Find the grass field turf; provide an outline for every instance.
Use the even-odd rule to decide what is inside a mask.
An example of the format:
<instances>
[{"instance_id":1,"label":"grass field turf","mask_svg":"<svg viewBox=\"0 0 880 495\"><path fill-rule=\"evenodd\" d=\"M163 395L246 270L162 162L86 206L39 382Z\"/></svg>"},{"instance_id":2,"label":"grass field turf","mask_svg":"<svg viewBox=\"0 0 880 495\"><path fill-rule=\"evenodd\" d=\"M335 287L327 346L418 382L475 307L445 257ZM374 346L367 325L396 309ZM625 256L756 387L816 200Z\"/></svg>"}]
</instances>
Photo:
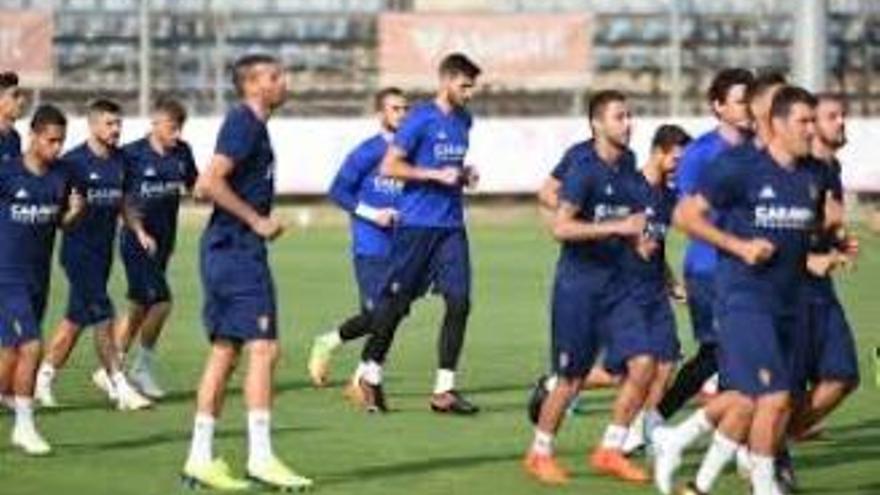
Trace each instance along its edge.
<instances>
[{"instance_id":1,"label":"grass field turf","mask_svg":"<svg viewBox=\"0 0 880 495\"><path fill-rule=\"evenodd\" d=\"M575 471L574 483L564 488L543 488L523 475L518 464L532 434L523 411L529 385L544 368L547 354L547 298L557 249L532 214L503 222L474 221L470 230L475 278L474 304L460 380L461 387L484 409L477 418L440 417L428 411L427 397L432 386L440 306L434 298L419 303L401 329L387 371L387 388L394 413L381 417L357 413L342 398L341 385L355 363L359 346L350 346L337 356L333 387L316 391L309 386L305 370L306 351L313 335L326 330L356 306L345 228L337 226L294 231L274 244L272 257L281 311L283 354L277 379L278 395L273 416L275 450L298 470L315 478L319 494L580 493L601 494L654 493L653 486L637 487L594 476L584 464L585 453L595 444L608 418L610 392L591 392L584 396L593 413L568 419L558 440L560 455ZM9 420L0 427L0 494L159 494L188 492L177 481L187 451L195 386L207 348L200 321L201 296L196 266L199 222L185 222L171 274L176 307L161 343L159 373L172 395L153 410L133 413L113 412L88 380L95 363L90 335L85 335L55 388L64 409L39 413L39 426L56 449L53 457L29 460L8 446ZM880 240L864 234L862 259L857 270L843 277L838 284L859 338L864 385L830 421L827 440L798 446L795 453L806 494L880 494L880 403L869 352L879 343ZM245 423L237 375L219 429L215 449L241 473L245 459ZM50 334L65 303L66 282L57 270L44 335ZM731 473L724 477L715 494L746 493L746 487ZM122 269L116 265L113 295L122 309ZM678 308L680 334L690 348L690 329L682 308ZM694 451L681 473L693 476L700 451ZM672 259L678 264L681 242L673 242Z\"/></svg>"}]
</instances>

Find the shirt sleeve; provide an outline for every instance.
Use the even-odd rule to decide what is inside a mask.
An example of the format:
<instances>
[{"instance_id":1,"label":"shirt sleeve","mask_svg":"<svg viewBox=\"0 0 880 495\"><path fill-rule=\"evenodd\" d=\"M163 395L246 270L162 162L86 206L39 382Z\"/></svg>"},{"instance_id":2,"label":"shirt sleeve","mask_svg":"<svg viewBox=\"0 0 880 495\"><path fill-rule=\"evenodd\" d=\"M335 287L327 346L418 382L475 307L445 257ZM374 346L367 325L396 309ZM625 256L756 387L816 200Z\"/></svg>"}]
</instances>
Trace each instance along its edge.
<instances>
[{"instance_id":1,"label":"shirt sleeve","mask_svg":"<svg viewBox=\"0 0 880 495\"><path fill-rule=\"evenodd\" d=\"M186 189L190 191L192 190L198 177L198 171L191 148L187 143L182 143L182 175Z\"/></svg>"},{"instance_id":2,"label":"shirt sleeve","mask_svg":"<svg viewBox=\"0 0 880 495\"><path fill-rule=\"evenodd\" d=\"M239 166L251 153L256 142L258 129L242 112L231 111L224 120L218 135L214 153L228 157L233 162L234 166Z\"/></svg>"},{"instance_id":3,"label":"shirt sleeve","mask_svg":"<svg viewBox=\"0 0 880 495\"><path fill-rule=\"evenodd\" d=\"M572 163L565 175L562 181L560 192L560 200L570 204L580 209L587 202L590 192L590 179L587 167L583 166L576 166Z\"/></svg>"},{"instance_id":4,"label":"shirt sleeve","mask_svg":"<svg viewBox=\"0 0 880 495\"><path fill-rule=\"evenodd\" d=\"M558 181L562 181L565 177L570 167L572 161L571 157L572 153L571 150L568 150L550 172L550 176Z\"/></svg>"},{"instance_id":5,"label":"shirt sleeve","mask_svg":"<svg viewBox=\"0 0 880 495\"><path fill-rule=\"evenodd\" d=\"M426 128L427 120L423 117L423 113L417 110L410 113L404 120L394 136L393 145L405 152L407 156L412 156L422 140ZM419 165L414 163L413 165Z\"/></svg>"},{"instance_id":6,"label":"shirt sleeve","mask_svg":"<svg viewBox=\"0 0 880 495\"><path fill-rule=\"evenodd\" d=\"M745 188L746 177L748 173L748 163L728 154L722 154L708 165L699 176L693 189L693 194L699 194L706 198L713 208L724 209L731 207L736 202L742 200Z\"/></svg>"},{"instance_id":7,"label":"shirt sleeve","mask_svg":"<svg viewBox=\"0 0 880 495\"><path fill-rule=\"evenodd\" d=\"M377 150L369 150L364 146L360 146L348 155L336 175L331 185L329 193L330 198L344 210L353 213L358 203L358 194L364 180L378 165L383 155Z\"/></svg>"},{"instance_id":8,"label":"shirt sleeve","mask_svg":"<svg viewBox=\"0 0 880 495\"><path fill-rule=\"evenodd\" d=\"M679 195L684 196L694 193L699 178L704 151L702 147L698 143L694 143L686 148L679 161L675 176L675 185Z\"/></svg>"}]
</instances>

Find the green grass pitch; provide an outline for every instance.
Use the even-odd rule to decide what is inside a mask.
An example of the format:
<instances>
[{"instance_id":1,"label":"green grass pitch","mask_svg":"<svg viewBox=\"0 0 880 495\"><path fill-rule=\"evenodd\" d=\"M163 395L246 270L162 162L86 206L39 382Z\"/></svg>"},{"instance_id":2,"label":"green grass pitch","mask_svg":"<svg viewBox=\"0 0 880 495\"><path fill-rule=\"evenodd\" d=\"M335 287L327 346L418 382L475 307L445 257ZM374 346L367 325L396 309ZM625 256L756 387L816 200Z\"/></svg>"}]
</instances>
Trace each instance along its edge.
<instances>
[{"instance_id":1,"label":"green grass pitch","mask_svg":"<svg viewBox=\"0 0 880 495\"><path fill-rule=\"evenodd\" d=\"M274 412L274 445L278 454L303 473L313 477L321 494L473 494L588 493L592 495L654 493L653 487L634 487L592 475L584 462L586 452L595 444L608 417L610 392L586 393L585 399L593 413L569 419L559 437L560 454L577 474L571 486L555 489L540 487L521 473L519 462L532 434L523 410L529 384L543 370L547 354L547 299L557 249L534 215L526 214L501 226L499 222L473 221L470 230L475 281L474 304L459 383L484 410L477 418L440 417L429 412L427 398L432 386L440 305L432 298L419 303L401 329L387 369L387 388L394 413L381 417L357 413L342 399L341 386L356 361L358 346L350 346L338 355L331 388L316 391L309 386L305 370L306 351L313 335L326 330L355 308L356 298L348 252L347 231L339 225L292 231L272 247L272 258L278 291L283 354L277 378L278 394ZM95 362L90 335L85 335L55 388L64 409L38 413L39 426L56 449L53 457L29 460L8 446L9 417L0 425L0 494L154 494L185 493L177 480L188 446L194 389L207 348L200 321L201 298L197 269L197 243L201 222L185 222L171 273L176 307L160 345L159 373L172 395L151 411L131 413L114 412L88 381ZM797 446L795 453L803 486L809 494L880 494L880 401L869 351L880 343L877 330L880 320L880 239L863 234L863 256L856 270L840 278L839 288L858 336L864 385L829 422L826 440ZM245 455L245 425L238 375L219 426L216 448L241 474ZM63 307L67 282L57 270L44 334L49 335ZM731 473L725 476L716 494L747 493L744 485ZM678 308L680 334L690 349L690 329L682 308ZM113 286L118 308L122 308L121 268L116 266ZM693 475L699 457L693 453L681 473ZM680 239L676 239L671 250L675 265L680 261Z\"/></svg>"}]
</instances>

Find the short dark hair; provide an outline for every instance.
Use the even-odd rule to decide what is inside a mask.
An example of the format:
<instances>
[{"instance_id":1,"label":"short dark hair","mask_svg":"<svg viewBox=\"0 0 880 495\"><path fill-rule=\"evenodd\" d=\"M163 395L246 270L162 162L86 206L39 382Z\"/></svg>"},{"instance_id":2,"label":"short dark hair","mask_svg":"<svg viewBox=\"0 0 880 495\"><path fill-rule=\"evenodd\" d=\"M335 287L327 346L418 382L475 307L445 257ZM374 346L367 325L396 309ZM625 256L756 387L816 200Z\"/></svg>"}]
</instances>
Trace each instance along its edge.
<instances>
[{"instance_id":1,"label":"short dark hair","mask_svg":"<svg viewBox=\"0 0 880 495\"><path fill-rule=\"evenodd\" d=\"M187 118L187 111L183 104L175 98L165 96L157 99L153 106L153 112L165 114L179 126L182 126L185 122Z\"/></svg>"},{"instance_id":2,"label":"short dark hair","mask_svg":"<svg viewBox=\"0 0 880 495\"><path fill-rule=\"evenodd\" d=\"M752 84L754 77L750 71L742 68L727 68L718 72L710 83L707 94L708 101L711 103L727 101L726 100L731 90L734 86L743 85L748 89Z\"/></svg>"},{"instance_id":3,"label":"short dark hair","mask_svg":"<svg viewBox=\"0 0 880 495\"><path fill-rule=\"evenodd\" d=\"M824 102L831 102L838 103L845 108L848 106L848 99L843 93L837 92L827 91L823 91L815 94L817 105Z\"/></svg>"},{"instance_id":4,"label":"short dark hair","mask_svg":"<svg viewBox=\"0 0 880 495\"><path fill-rule=\"evenodd\" d=\"M617 90L601 90L591 96L588 105L588 119L591 121L603 113L606 107L613 102L626 102L627 99L625 94Z\"/></svg>"},{"instance_id":5,"label":"short dark hair","mask_svg":"<svg viewBox=\"0 0 880 495\"><path fill-rule=\"evenodd\" d=\"M98 98L93 100L88 104L87 111L88 115L94 115L102 113L118 114L122 114L122 106L117 102L107 98Z\"/></svg>"},{"instance_id":6,"label":"short dark hair","mask_svg":"<svg viewBox=\"0 0 880 495\"><path fill-rule=\"evenodd\" d=\"M765 71L757 74L749 87L747 94L748 101L751 101L763 95L774 86L785 85L788 83L786 76L780 72L774 71Z\"/></svg>"},{"instance_id":7,"label":"short dark hair","mask_svg":"<svg viewBox=\"0 0 880 495\"><path fill-rule=\"evenodd\" d=\"M382 110L386 98L390 96L405 97L405 94L403 90L397 87L389 86L391 87L385 87L376 92L373 99L374 109L378 111Z\"/></svg>"},{"instance_id":8,"label":"short dark hair","mask_svg":"<svg viewBox=\"0 0 880 495\"><path fill-rule=\"evenodd\" d=\"M236 91L239 96L243 96L243 85L248 76L250 70L255 66L264 64L271 65L280 65L279 59L271 55L263 53L253 53L244 55L236 60L233 64L232 71L232 81Z\"/></svg>"},{"instance_id":9,"label":"short dark hair","mask_svg":"<svg viewBox=\"0 0 880 495\"><path fill-rule=\"evenodd\" d=\"M463 75L467 77L475 79L482 73L482 69L464 54L456 52L446 55L442 60L438 69L440 74L446 76L452 76Z\"/></svg>"},{"instance_id":10,"label":"short dark hair","mask_svg":"<svg viewBox=\"0 0 880 495\"><path fill-rule=\"evenodd\" d=\"M53 125L62 127L66 127L67 123L67 119L62 111L56 106L49 104L41 104L35 111L31 119L30 128L34 133L40 133L48 127Z\"/></svg>"},{"instance_id":11,"label":"short dark hair","mask_svg":"<svg viewBox=\"0 0 880 495\"><path fill-rule=\"evenodd\" d=\"M19 78L16 72L10 71L4 71L0 73L0 91L4 91L8 89L17 87L19 84Z\"/></svg>"},{"instance_id":12,"label":"short dark hair","mask_svg":"<svg viewBox=\"0 0 880 495\"><path fill-rule=\"evenodd\" d=\"M658 149L666 153L677 146L684 147L692 140L691 136L680 126L672 124L663 124L657 128L653 137L651 147L653 149Z\"/></svg>"},{"instance_id":13,"label":"short dark hair","mask_svg":"<svg viewBox=\"0 0 880 495\"><path fill-rule=\"evenodd\" d=\"M804 88L796 86L785 86L776 93L773 99L771 107L771 117L776 118L786 118L790 116L793 107L797 104L804 104L811 107L815 107L817 103L816 97Z\"/></svg>"}]
</instances>

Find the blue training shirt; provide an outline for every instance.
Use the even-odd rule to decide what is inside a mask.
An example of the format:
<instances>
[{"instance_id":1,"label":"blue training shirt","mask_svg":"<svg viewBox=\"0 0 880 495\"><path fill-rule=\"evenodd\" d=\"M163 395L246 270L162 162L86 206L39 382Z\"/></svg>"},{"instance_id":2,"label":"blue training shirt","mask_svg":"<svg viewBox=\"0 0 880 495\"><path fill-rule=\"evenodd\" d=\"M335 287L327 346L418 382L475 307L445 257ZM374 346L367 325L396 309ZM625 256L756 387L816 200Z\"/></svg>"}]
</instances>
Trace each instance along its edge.
<instances>
[{"instance_id":1,"label":"blue training shirt","mask_svg":"<svg viewBox=\"0 0 880 495\"><path fill-rule=\"evenodd\" d=\"M820 227L824 222L824 206L826 193L830 192L833 199L843 204L844 198L844 193L841 175L841 167L839 162L835 159L830 162L826 162L816 159L816 165L815 170L819 179L825 183L825 190L821 196L821 203L817 223ZM808 274L806 288L809 297L815 300L828 301L835 300L836 296L832 276L818 277ZM826 232L819 232L812 238L811 252L823 254L828 253L838 245L838 241L833 234Z\"/></svg>"},{"instance_id":2,"label":"blue training shirt","mask_svg":"<svg viewBox=\"0 0 880 495\"><path fill-rule=\"evenodd\" d=\"M4 132L0 130L0 165L4 164L7 161L22 157L21 146L21 141L20 136L16 129L13 127Z\"/></svg>"},{"instance_id":3,"label":"blue training shirt","mask_svg":"<svg viewBox=\"0 0 880 495\"><path fill-rule=\"evenodd\" d=\"M792 313L797 311L799 290L806 275L805 263L817 217L824 185L819 175L815 171L816 163L810 159L801 160L792 171L777 165L766 150L757 150L753 147L742 146L723 154L701 178L696 191L707 199L719 214L719 228L745 239L765 238L775 246L775 253L769 260L757 266L750 266L731 254L720 252L715 280L722 307L729 309L743 308L777 313Z\"/></svg>"},{"instance_id":4,"label":"blue training shirt","mask_svg":"<svg viewBox=\"0 0 880 495\"><path fill-rule=\"evenodd\" d=\"M181 194L194 186L198 174L190 146L185 142L181 141L173 148L160 154L152 145L147 136L127 144L123 149L128 163L127 175L130 185L129 198L137 209L146 230L157 242L157 249L154 255L163 267L173 251L176 239L178 215ZM137 249L140 247L135 235L129 228L123 227L120 236L120 242Z\"/></svg>"},{"instance_id":5,"label":"blue training shirt","mask_svg":"<svg viewBox=\"0 0 880 495\"><path fill-rule=\"evenodd\" d=\"M712 162L724 151L735 146L724 139L717 129L702 135L687 145L682 154L676 174L676 188L680 195L688 195L694 193L701 175L712 166ZM687 275L711 275L715 269L717 256L715 248L701 240L690 239L687 244L684 260L683 272Z\"/></svg>"},{"instance_id":6,"label":"blue training shirt","mask_svg":"<svg viewBox=\"0 0 880 495\"><path fill-rule=\"evenodd\" d=\"M465 108L456 108L447 113L431 100L419 103L410 110L394 137L393 144L405 153L407 161L417 167L436 169L451 166L462 168L469 144L469 133L473 118ZM463 184L447 186L434 182L410 182L405 183L400 201L400 225L405 226L456 228L463 226Z\"/></svg>"},{"instance_id":7,"label":"blue training shirt","mask_svg":"<svg viewBox=\"0 0 880 495\"><path fill-rule=\"evenodd\" d=\"M666 240L678 194L672 185L665 183L654 185L650 184L643 176L641 181L635 183L634 197L643 202L647 219L646 235L659 245L649 259L645 260L633 249L628 251L631 261L630 267L634 280L636 297L641 301L650 302L664 299L668 297L666 265Z\"/></svg>"},{"instance_id":8,"label":"blue training shirt","mask_svg":"<svg viewBox=\"0 0 880 495\"><path fill-rule=\"evenodd\" d=\"M220 129L215 146L215 153L229 158L233 164L233 171L227 178L230 188L261 215L266 216L270 214L273 206L275 185L275 159L266 123L257 116L250 107L244 104L236 104L226 115ZM264 246L264 240L252 231L250 227L237 218L220 207L215 206L203 236L213 239L229 236L240 239L244 242L255 242L259 245Z\"/></svg>"},{"instance_id":9,"label":"blue training shirt","mask_svg":"<svg viewBox=\"0 0 880 495\"><path fill-rule=\"evenodd\" d=\"M62 158L64 166L71 179L71 184L86 198L86 208L82 217L68 230L64 232L61 253L62 263L66 266L81 266L85 263L98 263L97 267L105 269L112 263L112 249L125 194L131 189L126 174L127 164L125 156L119 148L111 149L107 157L99 157L85 142L66 153Z\"/></svg>"},{"instance_id":10,"label":"blue training shirt","mask_svg":"<svg viewBox=\"0 0 880 495\"><path fill-rule=\"evenodd\" d=\"M332 182L329 194L331 199L350 214L351 220L350 224L352 245L352 251L355 256L369 256L386 257L390 250L392 227L384 228L354 214L355 210L360 203L373 208L396 208L403 186L401 181L380 175L379 168L388 148L390 136L380 133L359 144L346 158Z\"/></svg>"},{"instance_id":11,"label":"blue training shirt","mask_svg":"<svg viewBox=\"0 0 880 495\"><path fill-rule=\"evenodd\" d=\"M41 292L47 289L52 262L51 258L54 245L55 231L63 211L67 204L68 188L67 174L53 163L44 175L36 175L25 167L21 158L14 158L7 161L0 169L0 284L26 284Z\"/></svg>"},{"instance_id":12,"label":"blue training shirt","mask_svg":"<svg viewBox=\"0 0 880 495\"><path fill-rule=\"evenodd\" d=\"M577 218L586 222L600 222L619 219L642 210L642 204L633 193L636 181L643 180L636 169L634 153L628 152L622 155L616 164L605 164L597 154L592 140L573 145L561 159L568 165L559 165L568 169L563 180L560 195L560 201L568 203L578 208ZM562 242L559 265L589 270L594 290L607 292L616 276L621 274L630 245L628 240L615 236L599 240L578 242Z\"/></svg>"}]
</instances>

